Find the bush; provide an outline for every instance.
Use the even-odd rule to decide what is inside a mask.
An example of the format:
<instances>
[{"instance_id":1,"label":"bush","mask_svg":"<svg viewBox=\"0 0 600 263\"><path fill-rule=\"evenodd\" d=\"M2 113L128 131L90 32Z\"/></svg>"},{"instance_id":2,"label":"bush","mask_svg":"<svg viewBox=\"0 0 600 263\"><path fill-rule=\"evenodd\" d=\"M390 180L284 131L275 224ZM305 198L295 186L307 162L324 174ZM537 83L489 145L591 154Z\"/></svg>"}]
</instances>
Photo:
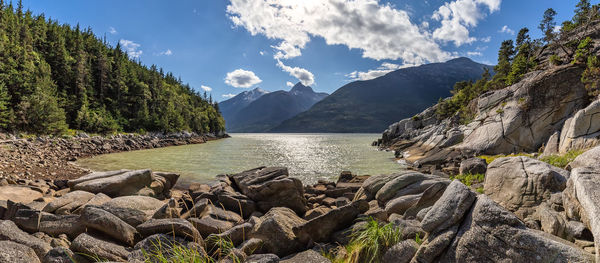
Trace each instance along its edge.
<instances>
[{"instance_id":1,"label":"bush","mask_svg":"<svg viewBox=\"0 0 600 263\"><path fill-rule=\"evenodd\" d=\"M342 262L356 263L367 262L380 262L381 259L385 251L401 241L402 231L391 223L383 225L371 218L367 221L367 225L362 230L352 233L351 234L351 242L346 246L347 254L347 258L343 259L336 259L336 261L343 260Z\"/></svg>"},{"instance_id":2,"label":"bush","mask_svg":"<svg viewBox=\"0 0 600 263\"><path fill-rule=\"evenodd\" d=\"M564 168L578 156L584 152L583 150L573 150L569 151L563 155L553 155L542 157L540 160L556 167L563 168Z\"/></svg>"},{"instance_id":3,"label":"bush","mask_svg":"<svg viewBox=\"0 0 600 263\"><path fill-rule=\"evenodd\" d=\"M454 180L456 179L458 180L467 186L470 187L474 184L481 183L483 182L485 178L485 174L467 174L469 173L450 177L450 180Z\"/></svg>"},{"instance_id":4,"label":"bush","mask_svg":"<svg viewBox=\"0 0 600 263\"><path fill-rule=\"evenodd\" d=\"M562 61L558 55L554 54L550 57L550 61L551 65L561 65L562 63Z\"/></svg>"},{"instance_id":5,"label":"bush","mask_svg":"<svg viewBox=\"0 0 600 263\"><path fill-rule=\"evenodd\" d=\"M489 164L498 158L509 157L516 157L520 156L533 157L533 154L523 153L516 153L518 154L498 155L482 155L477 157L485 160L487 164Z\"/></svg>"}]
</instances>

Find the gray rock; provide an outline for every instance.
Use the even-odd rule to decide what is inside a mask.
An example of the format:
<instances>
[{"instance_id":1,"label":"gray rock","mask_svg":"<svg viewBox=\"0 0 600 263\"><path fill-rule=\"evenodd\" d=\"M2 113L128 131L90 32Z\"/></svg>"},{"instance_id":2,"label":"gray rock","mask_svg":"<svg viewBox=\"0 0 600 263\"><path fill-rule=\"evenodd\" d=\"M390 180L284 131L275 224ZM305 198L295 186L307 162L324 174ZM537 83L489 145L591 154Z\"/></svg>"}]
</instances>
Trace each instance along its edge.
<instances>
[{"instance_id":1,"label":"gray rock","mask_svg":"<svg viewBox=\"0 0 600 263\"><path fill-rule=\"evenodd\" d=\"M566 224L566 228L567 240L574 242L576 239L583 240L593 240L593 236L590 231L582 222L576 221L568 221Z\"/></svg>"},{"instance_id":2,"label":"gray rock","mask_svg":"<svg viewBox=\"0 0 600 263\"><path fill-rule=\"evenodd\" d=\"M473 207L461 225L455 238L452 243L438 259L442 262L499 262L503 261L522 262L593 262L593 256L569 242L543 232L527 228L516 216L484 195L479 195Z\"/></svg>"},{"instance_id":3,"label":"gray rock","mask_svg":"<svg viewBox=\"0 0 600 263\"><path fill-rule=\"evenodd\" d=\"M452 242L456 235L458 231L458 224L451 227L440 231L439 232L431 233L425 237L423 242L417 251L412 261L413 262L434 262L438 256L442 254L445 250Z\"/></svg>"},{"instance_id":4,"label":"gray rock","mask_svg":"<svg viewBox=\"0 0 600 263\"><path fill-rule=\"evenodd\" d=\"M600 261L600 190L600 174L596 169L588 168L576 168L572 170L571 177L576 195L578 201L581 207L581 211L580 211L583 223L590 229L594 237L596 261Z\"/></svg>"},{"instance_id":5,"label":"gray rock","mask_svg":"<svg viewBox=\"0 0 600 263\"><path fill-rule=\"evenodd\" d=\"M6 220L2 220L0 223L0 240L5 240L10 241L24 245L32 248L40 259L51 249L51 246L42 240L33 236L29 235L18 228L14 222Z\"/></svg>"},{"instance_id":6,"label":"gray rock","mask_svg":"<svg viewBox=\"0 0 600 263\"><path fill-rule=\"evenodd\" d=\"M222 233L232 228L235 225L231 222L222 220L215 219L211 217L205 217L201 218L189 218L188 220L199 232L204 238L212 234L217 234Z\"/></svg>"},{"instance_id":7,"label":"gray rock","mask_svg":"<svg viewBox=\"0 0 600 263\"><path fill-rule=\"evenodd\" d=\"M242 215L243 218L248 218L252 213L256 211L257 207L255 202L249 199L245 196L240 194L235 194L227 192L223 192L217 196L219 202L226 210L232 211L238 214Z\"/></svg>"},{"instance_id":8,"label":"gray rock","mask_svg":"<svg viewBox=\"0 0 600 263\"><path fill-rule=\"evenodd\" d=\"M421 198L423 194L415 194L411 195L407 195L398 197L387 202L385 206L385 211L389 214L403 214L411 207L417 204Z\"/></svg>"},{"instance_id":9,"label":"gray rock","mask_svg":"<svg viewBox=\"0 0 600 263\"><path fill-rule=\"evenodd\" d=\"M27 204L32 202L37 199L42 197L44 195L39 191L34 190L29 187L16 185L6 185L4 186L0 186L0 200L4 201L9 200L14 201L12 202Z\"/></svg>"},{"instance_id":10,"label":"gray rock","mask_svg":"<svg viewBox=\"0 0 600 263\"><path fill-rule=\"evenodd\" d=\"M406 263L410 262L412 258L415 254L419 245L414 240L410 239L409 240L405 240L393 246L386 251L382 259L382 263Z\"/></svg>"},{"instance_id":11,"label":"gray rock","mask_svg":"<svg viewBox=\"0 0 600 263\"><path fill-rule=\"evenodd\" d=\"M242 193L257 203L257 207L262 211L265 212L274 207L287 207L302 215L307 211L306 207L307 203L304 197L304 189L300 180L296 178L289 177L287 168L279 167L261 167L230 176L231 179Z\"/></svg>"},{"instance_id":12,"label":"gray rock","mask_svg":"<svg viewBox=\"0 0 600 263\"><path fill-rule=\"evenodd\" d=\"M133 246L135 237L137 233L136 229L125 222L116 216L106 211L94 206L86 206L82 211L80 219L83 225L87 227L101 232L129 246Z\"/></svg>"},{"instance_id":13,"label":"gray rock","mask_svg":"<svg viewBox=\"0 0 600 263\"><path fill-rule=\"evenodd\" d=\"M384 184L375 196L378 201L383 204L395 197L401 196L398 192L403 189L415 183L422 182L422 181L431 179L432 180L440 179L440 177L432 175L428 175L417 172L406 172L396 177Z\"/></svg>"},{"instance_id":14,"label":"gray rock","mask_svg":"<svg viewBox=\"0 0 600 263\"><path fill-rule=\"evenodd\" d=\"M207 243L211 243L212 241L221 239L228 240L232 242L234 246L237 246L248 239L249 239L249 236L253 229L253 225L250 223L245 223L236 226L222 233L218 234L212 234L207 237ZM209 244L209 248L213 244Z\"/></svg>"},{"instance_id":15,"label":"gray rock","mask_svg":"<svg viewBox=\"0 0 600 263\"><path fill-rule=\"evenodd\" d=\"M111 201L111 198L108 196L102 193L98 193L86 203L82 205L78 208L73 211L74 214L80 214L82 209L86 206L90 205L97 206L103 205L105 203Z\"/></svg>"},{"instance_id":16,"label":"gray rock","mask_svg":"<svg viewBox=\"0 0 600 263\"><path fill-rule=\"evenodd\" d=\"M172 249L176 246L180 246L192 250L200 256L207 256L201 244L189 241L185 239L176 236L165 234L154 234L142 240L136 244L133 251L128 256L128 262L147 262L146 255L152 255L159 254L168 259L172 257L175 253Z\"/></svg>"},{"instance_id":17,"label":"gray rock","mask_svg":"<svg viewBox=\"0 0 600 263\"><path fill-rule=\"evenodd\" d=\"M68 248L60 247L56 247L51 250L43 257L42 262L43 263L73 263L73 259L75 258L75 254L70 250Z\"/></svg>"},{"instance_id":18,"label":"gray rock","mask_svg":"<svg viewBox=\"0 0 600 263\"><path fill-rule=\"evenodd\" d=\"M366 196L368 200L372 200L380 189L388 182L401 175L402 173L398 174L388 175L381 175L371 176L366 179L359 190L356 195L358 198L362 193Z\"/></svg>"},{"instance_id":19,"label":"gray rock","mask_svg":"<svg viewBox=\"0 0 600 263\"><path fill-rule=\"evenodd\" d=\"M95 197L95 194L89 192L83 191L74 191L66 194L54 200L46 205L43 209L44 213L45 212L60 214L69 214Z\"/></svg>"},{"instance_id":20,"label":"gray rock","mask_svg":"<svg viewBox=\"0 0 600 263\"><path fill-rule=\"evenodd\" d=\"M538 206L535 217L540 221L541 225L541 229L545 232L562 238L566 238L566 227L567 221L566 217L562 214L557 212L551 208L548 204L544 203Z\"/></svg>"},{"instance_id":21,"label":"gray rock","mask_svg":"<svg viewBox=\"0 0 600 263\"><path fill-rule=\"evenodd\" d=\"M438 201L433 205L421 222L422 228L427 232L438 232L459 223L469 209L476 198L476 194L472 192L469 188L457 180L454 180L446 189L445 191Z\"/></svg>"},{"instance_id":22,"label":"gray rock","mask_svg":"<svg viewBox=\"0 0 600 263\"><path fill-rule=\"evenodd\" d=\"M124 196L115 198L110 201L103 204L101 208L113 214L134 227L150 219L164 204L164 202L152 197L142 196Z\"/></svg>"},{"instance_id":23,"label":"gray rock","mask_svg":"<svg viewBox=\"0 0 600 263\"><path fill-rule=\"evenodd\" d=\"M425 209L432 206L443 194L448 184L447 182L439 182L434 184L429 187L422 193L420 198L417 203L413 205L409 208L405 210L404 214L404 218L409 219L419 218L419 220L422 220L425 214L422 214L422 218L417 216Z\"/></svg>"},{"instance_id":24,"label":"gray rock","mask_svg":"<svg viewBox=\"0 0 600 263\"><path fill-rule=\"evenodd\" d=\"M550 165L541 161L526 157L515 157L499 158L493 161L488 167L484 183L485 194L504 207L513 212L518 216L523 219L534 213L537 206L545 200L550 200L552 193L563 191L570 173L562 169Z\"/></svg>"},{"instance_id":25,"label":"gray rock","mask_svg":"<svg viewBox=\"0 0 600 263\"><path fill-rule=\"evenodd\" d=\"M462 174L485 174L487 169L487 164L485 160L480 158L472 158L464 160L460 163L459 173Z\"/></svg>"},{"instance_id":26,"label":"gray rock","mask_svg":"<svg viewBox=\"0 0 600 263\"><path fill-rule=\"evenodd\" d=\"M57 236L61 234L67 234L70 238L74 238L85 231L85 227L81 223L78 215L56 215L42 212L40 218L39 231L47 234L51 236Z\"/></svg>"},{"instance_id":27,"label":"gray rock","mask_svg":"<svg viewBox=\"0 0 600 263\"><path fill-rule=\"evenodd\" d=\"M334 209L299 226L293 228L293 231L300 241L306 244L310 242L325 242L329 241L331 234L339 230L346 228L351 225L358 215L367 211L369 207L367 200L358 200L350 204Z\"/></svg>"},{"instance_id":28,"label":"gray rock","mask_svg":"<svg viewBox=\"0 0 600 263\"><path fill-rule=\"evenodd\" d=\"M126 172L129 172L130 170L123 169L121 170L102 172L94 172L73 180L68 180L67 185L71 188L72 188L77 184L87 181L104 178L110 177L116 175L122 174Z\"/></svg>"},{"instance_id":29,"label":"gray rock","mask_svg":"<svg viewBox=\"0 0 600 263\"><path fill-rule=\"evenodd\" d=\"M548 140L545 145L544 150L541 156L541 157L559 154L559 147L560 131L555 131L548 139Z\"/></svg>"},{"instance_id":30,"label":"gray rock","mask_svg":"<svg viewBox=\"0 0 600 263\"><path fill-rule=\"evenodd\" d=\"M565 153L574 149L585 149L598 144L598 137L600 134L600 100L596 100L588 105L587 107L576 112L572 117L565 121L563 126L559 143L559 153Z\"/></svg>"},{"instance_id":31,"label":"gray rock","mask_svg":"<svg viewBox=\"0 0 600 263\"><path fill-rule=\"evenodd\" d=\"M294 211L288 208L282 207L277 207L272 209L259 219L257 223L254 227L254 232L249 236L252 238L257 238L263 240L265 249L270 252L282 257L302 250L305 246L297 238L293 230L293 229L302 225L307 222L296 215Z\"/></svg>"},{"instance_id":32,"label":"gray rock","mask_svg":"<svg viewBox=\"0 0 600 263\"><path fill-rule=\"evenodd\" d=\"M125 262L130 252L122 246L97 238L91 236L85 233L83 233L73 240L70 249L74 252L94 260L96 258L103 260L122 262Z\"/></svg>"},{"instance_id":33,"label":"gray rock","mask_svg":"<svg viewBox=\"0 0 600 263\"><path fill-rule=\"evenodd\" d=\"M283 263L329 263L330 261L319 253L313 250L307 250L302 252L301 252L282 259L280 262Z\"/></svg>"},{"instance_id":34,"label":"gray rock","mask_svg":"<svg viewBox=\"0 0 600 263\"><path fill-rule=\"evenodd\" d=\"M276 263L280 262L279 258L277 255L273 254L255 254L247 257L246 262L247 263Z\"/></svg>"},{"instance_id":35,"label":"gray rock","mask_svg":"<svg viewBox=\"0 0 600 263\"><path fill-rule=\"evenodd\" d=\"M149 188L152 182L152 172L149 170L140 170L136 171L131 171L93 179L82 181L75 184L71 187L74 190L81 190L93 193L103 193L112 197L125 196L138 194L143 188Z\"/></svg>"},{"instance_id":36,"label":"gray rock","mask_svg":"<svg viewBox=\"0 0 600 263\"><path fill-rule=\"evenodd\" d=\"M152 218L157 219L176 218L180 218L180 210L178 206L177 201L172 198L160 208L153 214Z\"/></svg>"},{"instance_id":37,"label":"gray rock","mask_svg":"<svg viewBox=\"0 0 600 263\"><path fill-rule=\"evenodd\" d=\"M202 237L195 227L189 222L184 219L176 218L171 219L151 219L142 224L138 225L136 228L141 235L145 237L158 233L169 234L182 237L191 240L202 243Z\"/></svg>"},{"instance_id":38,"label":"gray rock","mask_svg":"<svg viewBox=\"0 0 600 263\"><path fill-rule=\"evenodd\" d=\"M10 241L0 241L0 262L21 263L40 263L40 261L34 250L29 247L25 245Z\"/></svg>"},{"instance_id":39,"label":"gray rock","mask_svg":"<svg viewBox=\"0 0 600 263\"><path fill-rule=\"evenodd\" d=\"M600 146L597 146L583 153L578 156L568 165L568 169L572 169L582 167L592 167L596 169L600 168Z\"/></svg>"}]
</instances>

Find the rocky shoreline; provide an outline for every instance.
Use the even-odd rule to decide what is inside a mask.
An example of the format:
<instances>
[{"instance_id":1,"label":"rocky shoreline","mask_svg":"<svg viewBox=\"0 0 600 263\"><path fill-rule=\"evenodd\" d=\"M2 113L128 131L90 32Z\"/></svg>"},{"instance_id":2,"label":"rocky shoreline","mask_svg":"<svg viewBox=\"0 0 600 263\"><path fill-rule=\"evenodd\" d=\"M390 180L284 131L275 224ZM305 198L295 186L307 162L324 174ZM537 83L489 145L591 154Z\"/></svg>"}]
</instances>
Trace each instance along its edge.
<instances>
[{"instance_id":1,"label":"rocky shoreline","mask_svg":"<svg viewBox=\"0 0 600 263\"><path fill-rule=\"evenodd\" d=\"M0 179L0 224L0 262L74 262L92 262L102 260L118 262L159 262L154 256L175 257L182 247L211 262L329 262L335 260L346 262L370 262L365 252L352 250L355 239L370 228L385 225L398 230L395 241L380 249L378 259L384 262L590 262L600 259L600 200L598 196L600 185L600 146L581 155L564 170L527 157L500 158L483 167L476 162L466 163L462 170L479 169L485 173L485 194L475 192L458 180L452 180L442 175L427 174L409 170L396 174L372 176L358 176L344 171L336 182L321 181L313 185L304 185L283 167L261 167L236 174L219 175L209 184L194 183L183 189L173 189L179 177L174 173L154 172L149 170L94 172L73 180L33 181ZM163 244L158 252L157 243Z\"/></svg>"},{"instance_id":2,"label":"rocky shoreline","mask_svg":"<svg viewBox=\"0 0 600 263\"><path fill-rule=\"evenodd\" d=\"M67 139L61 138L40 137L25 139L19 139L12 135L0 134L0 176L10 176L15 180L20 179L37 180L70 179L77 178L90 172L72 162L78 159L90 157L103 154L190 144L196 144L227 137L227 134L216 135L210 134L201 135L194 133L181 132L169 134L154 133L145 135L129 134L122 134L105 137L101 136L95 136L91 137L86 134L81 134L75 137Z\"/></svg>"}]
</instances>

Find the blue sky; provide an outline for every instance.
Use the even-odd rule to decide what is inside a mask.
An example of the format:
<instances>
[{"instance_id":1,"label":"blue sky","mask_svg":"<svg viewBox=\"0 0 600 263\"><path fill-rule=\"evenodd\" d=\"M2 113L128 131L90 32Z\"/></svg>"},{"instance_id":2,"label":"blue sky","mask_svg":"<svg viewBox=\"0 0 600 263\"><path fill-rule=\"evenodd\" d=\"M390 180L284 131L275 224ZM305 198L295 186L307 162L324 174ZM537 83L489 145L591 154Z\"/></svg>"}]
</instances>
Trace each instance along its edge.
<instances>
[{"instance_id":1,"label":"blue sky","mask_svg":"<svg viewBox=\"0 0 600 263\"><path fill-rule=\"evenodd\" d=\"M105 36L114 47L119 41L146 65L154 64L179 76L198 90L208 89L215 99L221 101L232 95L256 87L271 91L290 88L287 86L301 81L318 91L330 93L350 81L371 78L401 67L446 60L458 56L465 56L486 64L495 64L499 45L503 40L514 38L520 27L530 27L532 37L538 38L541 34L537 28L545 9L551 7L558 11L557 19L559 23L572 17L576 0L447 0L301 0L179 0L175 1L137 0L118 1L114 0L93 1L73 0L23 0L24 6L37 14L42 13L63 23L91 27L98 36Z\"/></svg>"}]
</instances>

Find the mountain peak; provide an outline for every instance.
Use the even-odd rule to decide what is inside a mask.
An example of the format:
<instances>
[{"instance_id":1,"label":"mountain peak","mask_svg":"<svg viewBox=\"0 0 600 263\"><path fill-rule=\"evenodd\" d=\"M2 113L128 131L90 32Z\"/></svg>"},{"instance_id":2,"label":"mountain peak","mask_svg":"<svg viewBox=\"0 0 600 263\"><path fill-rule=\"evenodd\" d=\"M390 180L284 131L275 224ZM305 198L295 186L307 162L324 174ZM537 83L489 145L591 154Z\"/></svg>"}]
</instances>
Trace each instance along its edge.
<instances>
[{"instance_id":1,"label":"mountain peak","mask_svg":"<svg viewBox=\"0 0 600 263\"><path fill-rule=\"evenodd\" d=\"M314 93L313 89L311 87L303 85L301 82L298 82L298 83L294 85L290 91L290 93L294 94L305 93Z\"/></svg>"},{"instance_id":2,"label":"mountain peak","mask_svg":"<svg viewBox=\"0 0 600 263\"><path fill-rule=\"evenodd\" d=\"M475 62L469 58L465 57L459 57L457 58L452 59L446 62L449 63L458 63L471 62Z\"/></svg>"}]
</instances>

